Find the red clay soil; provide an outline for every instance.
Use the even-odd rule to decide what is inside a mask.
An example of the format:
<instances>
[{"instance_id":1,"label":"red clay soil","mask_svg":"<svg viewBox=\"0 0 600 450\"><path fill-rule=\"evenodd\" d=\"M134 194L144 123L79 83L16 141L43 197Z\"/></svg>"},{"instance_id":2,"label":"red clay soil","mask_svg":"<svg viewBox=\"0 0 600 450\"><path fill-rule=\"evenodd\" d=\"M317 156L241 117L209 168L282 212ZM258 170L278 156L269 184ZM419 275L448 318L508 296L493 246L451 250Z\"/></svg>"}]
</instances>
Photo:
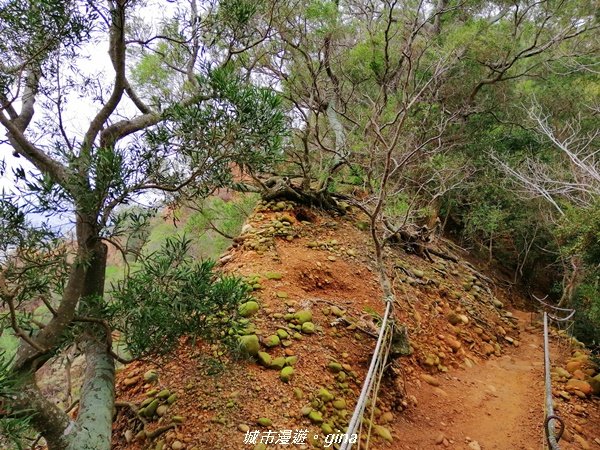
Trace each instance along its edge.
<instances>
[{"instance_id":1,"label":"red clay soil","mask_svg":"<svg viewBox=\"0 0 600 450\"><path fill-rule=\"evenodd\" d=\"M187 342L169 357L133 363L117 374L117 400L139 406L151 389L167 389L178 397L161 418L148 421L147 432L169 424L175 426L154 439L134 438L143 427L130 408L119 407L113 438L113 449L253 450L254 446L244 444L245 430L307 430L323 445L324 432L301 413L322 387L346 402L346 419L352 414L375 344L376 318L383 308L378 281L373 268L368 233L360 230L362 217L350 214L341 219L311 212L312 222L300 221L296 210L287 205L282 212L263 210L254 214L235 246L222 259L223 270L246 276L260 275L261 289L254 292L262 308L252 319L265 350L273 357L297 355L294 377L287 383L280 380L278 370L265 369L252 360L233 360L220 346ZM391 442L376 436L370 449L541 449L542 445L543 384L541 334L538 328L528 327L528 315L514 311L514 318L501 306L511 304L510 297L471 265L437 258L434 264L396 248L387 254L398 302L395 309L395 320L407 326L414 353L395 360L389 375L384 378L376 412L376 423L391 433ZM303 309L311 309L316 333L303 335L301 340L291 339L288 345L265 349L265 338L280 329L291 331L283 315ZM583 435L591 448L600 448L594 440L600 419L597 400L571 398L572 403L584 402L570 423L588 430ZM305 445L267 445L268 449L318 448L309 442ZM326 367L333 361L343 364L344 380ZM151 368L158 372L158 381L146 383L141 376ZM290 222L282 236L272 225L284 219ZM256 423L260 417L273 421L264 428ZM562 449L586 448L575 441ZM323 409L326 418L335 413L330 405ZM342 317L334 313L336 307L343 311Z\"/></svg>"}]
</instances>

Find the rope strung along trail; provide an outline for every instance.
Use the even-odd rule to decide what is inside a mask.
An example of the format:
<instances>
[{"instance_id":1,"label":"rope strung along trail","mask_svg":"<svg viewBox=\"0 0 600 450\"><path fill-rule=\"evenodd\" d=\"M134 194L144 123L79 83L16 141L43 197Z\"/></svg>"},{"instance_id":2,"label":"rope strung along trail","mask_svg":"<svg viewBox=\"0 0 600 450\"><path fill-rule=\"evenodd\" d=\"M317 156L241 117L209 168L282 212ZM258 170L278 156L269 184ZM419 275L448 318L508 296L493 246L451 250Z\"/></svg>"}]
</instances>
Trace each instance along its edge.
<instances>
[{"instance_id":1,"label":"rope strung along trail","mask_svg":"<svg viewBox=\"0 0 600 450\"><path fill-rule=\"evenodd\" d=\"M362 420L368 399L372 396L373 400L372 408L374 410L377 394L390 349L392 336L392 330L390 318L392 311L393 301L393 297L389 297L385 299L386 307L373 357L352 417L349 424L346 434L349 436L362 430ZM349 440L345 440L341 445L340 450L351 450L353 443ZM371 416L365 448L368 448L370 433L373 421ZM360 448L360 439L357 446Z\"/></svg>"},{"instance_id":2,"label":"rope strung along trail","mask_svg":"<svg viewBox=\"0 0 600 450\"><path fill-rule=\"evenodd\" d=\"M544 328L544 354L545 376L545 417L544 428L549 447L553 450L560 450L558 443L564 429L564 424L560 418L554 414L551 385L549 348L548 329L548 315L545 311L543 316ZM555 436L554 429L554 421L560 422L561 430L558 436Z\"/></svg>"},{"instance_id":3,"label":"rope strung along trail","mask_svg":"<svg viewBox=\"0 0 600 450\"><path fill-rule=\"evenodd\" d=\"M552 310L554 314L561 312L568 314L564 318L560 318L554 315L550 315L546 310L543 314L544 354L545 384L545 413L544 430L550 450L560 450L559 442L564 430L564 423L561 418L555 415L553 406L550 371L551 367L550 360L548 321L549 318L559 323L571 321L576 311L571 309L557 307L546 303L537 297L533 296L545 309ZM555 433L555 426L554 422L557 422L559 426L559 431L557 435Z\"/></svg>"}]
</instances>

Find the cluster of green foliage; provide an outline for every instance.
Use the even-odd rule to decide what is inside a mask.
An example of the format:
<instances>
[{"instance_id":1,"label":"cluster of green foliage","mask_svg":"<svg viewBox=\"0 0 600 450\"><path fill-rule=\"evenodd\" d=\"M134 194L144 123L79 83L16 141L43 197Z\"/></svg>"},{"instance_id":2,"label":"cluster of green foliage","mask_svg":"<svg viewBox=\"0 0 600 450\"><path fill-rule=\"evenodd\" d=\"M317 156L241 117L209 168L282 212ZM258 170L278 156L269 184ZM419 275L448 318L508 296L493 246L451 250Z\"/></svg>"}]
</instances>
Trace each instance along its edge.
<instances>
[{"instance_id":1,"label":"cluster of green foliage","mask_svg":"<svg viewBox=\"0 0 600 450\"><path fill-rule=\"evenodd\" d=\"M29 432L29 422L28 411L21 410L17 411L11 409L10 405L2 406L2 417L0 417L0 446L6 449L10 445L19 450L26 448L22 442L21 437ZM10 368L14 355L7 355L3 349L0 353L0 399L9 397L17 392L21 387L18 378L15 378L10 372Z\"/></svg>"},{"instance_id":2,"label":"cluster of green foliage","mask_svg":"<svg viewBox=\"0 0 600 450\"><path fill-rule=\"evenodd\" d=\"M190 240L183 238L168 238L159 251L144 257L138 270L114 287L110 309L110 321L114 328L121 332L126 349L134 358L153 353L167 353L177 345L181 336L190 336L204 339L208 341L225 340L227 330L235 318L238 305L249 298L249 289L241 278L220 274L214 271L214 262L209 260L195 261L189 255Z\"/></svg>"}]
</instances>

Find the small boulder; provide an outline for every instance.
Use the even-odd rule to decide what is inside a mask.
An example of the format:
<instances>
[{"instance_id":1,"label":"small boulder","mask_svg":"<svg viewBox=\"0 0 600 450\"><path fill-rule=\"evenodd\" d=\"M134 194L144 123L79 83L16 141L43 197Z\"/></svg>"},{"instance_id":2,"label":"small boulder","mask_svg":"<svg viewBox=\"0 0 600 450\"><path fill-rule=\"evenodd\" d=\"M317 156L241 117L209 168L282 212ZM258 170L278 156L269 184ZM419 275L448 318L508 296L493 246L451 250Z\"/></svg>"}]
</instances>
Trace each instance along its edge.
<instances>
[{"instance_id":1,"label":"small boulder","mask_svg":"<svg viewBox=\"0 0 600 450\"><path fill-rule=\"evenodd\" d=\"M313 334L315 331L315 327L314 323L310 322L304 322L302 325L302 332L306 334Z\"/></svg>"},{"instance_id":2,"label":"small boulder","mask_svg":"<svg viewBox=\"0 0 600 450\"><path fill-rule=\"evenodd\" d=\"M453 325L457 325L462 323L462 321L461 317L457 314L453 312L452 312L447 315L447 319L449 323Z\"/></svg>"},{"instance_id":3,"label":"small boulder","mask_svg":"<svg viewBox=\"0 0 600 450\"><path fill-rule=\"evenodd\" d=\"M590 395L592 392L592 387L589 383L585 381L572 378L567 383L565 389L570 392L580 391L586 395Z\"/></svg>"},{"instance_id":4,"label":"small boulder","mask_svg":"<svg viewBox=\"0 0 600 450\"><path fill-rule=\"evenodd\" d=\"M272 336L267 337L264 342L264 345L270 348L273 347L280 345L280 340L279 336L275 335L270 335Z\"/></svg>"},{"instance_id":5,"label":"small boulder","mask_svg":"<svg viewBox=\"0 0 600 450\"><path fill-rule=\"evenodd\" d=\"M318 394L317 394L320 399L324 402L328 402L334 399L334 395L330 393L327 389L323 388L320 388Z\"/></svg>"},{"instance_id":6,"label":"small boulder","mask_svg":"<svg viewBox=\"0 0 600 450\"><path fill-rule=\"evenodd\" d=\"M266 367L270 367L272 363L272 358L268 353L259 351L257 355L260 364Z\"/></svg>"},{"instance_id":7,"label":"small boulder","mask_svg":"<svg viewBox=\"0 0 600 450\"><path fill-rule=\"evenodd\" d=\"M255 314L259 310L259 306L257 302L255 301L250 301L243 303L239 306L238 311L239 315L243 317L249 317Z\"/></svg>"},{"instance_id":8,"label":"small boulder","mask_svg":"<svg viewBox=\"0 0 600 450\"><path fill-rule=\"evenodd\" d=\"M284 357L279 357L272 359L270 366L270 368L278 370L280 370L284 368L286 360Z\"/></svg>"},{"instance_id":9,"label":"small boulder","mask_svg":"<svg viewBox=\"0 0 600 450\"><path fill-rule=\"evenodd\" d=\"M259 352L260 348L259 340L257 335L253 334L254 335L245 335L239 337L239 344L242 351L250 355L256 356Z\"/></svg>"},{"instance_id":10,"label":"small boulder","mask_svg":"<svg viewBox=\"0 0 600 450\"><path fill-rule=\"evenodd\" d=\"M313 409L309 412L308 417L311 421L312 422L318 424L322 423L323 421L322 413Z\"/></svg>"},{"instance_id":11,"label":"small boulder","mask_svg":"<svg viewBox=\"0 0 600 450\"><path fill-rule=\"evenodd\" d=\"M285 365L289 366L293 366L297 363L298 359L298 356L294 355L293 356L289 356L285 358Z\"/></svg>"},{"instance_id":12,"label":"small boulder","mask_svg":"<svg viewBox=\"0 0 600 450\"><path fill-rule=\"evenodd\" d=\"M375 433L381 437L385 440L389 442L393 442L393 438L390 431L386 427L379 425L375 425L374 428Z\"/></svg>"},{"instance_id":13,"label":"small boulder","mask_svg":"<svg viewBox=\"0 0 600 450\"><path fill-rule=\"evenodd\" d=\"M335 399L333 403L333 407L338 410L342 410L346 408L346 401L343 399Z\"/></svg>"},{"instance_id":14,"label":"small boulder","mask_svg":"<svg viewBox=\"0 0 600 450\"><path fill-rule=\"evenodd\" d=\"M312 320L312 312L309 310L302 310L300 311L299 311L294 314L294 318L299 324L303 324L306 322L311 322Z\"/></svg>"},{"instance_id":15,"label":"small boulder","mask_svg":"<svg viewBox=\"0 0 600 450\"><path fill-rule=\"evenodd\" d=\"M148 371L144 373L143 377L146 382L153 382L157 380L158 378L158 373L154 370L148 370Z\"/></svg>"},{"instance_id":16,"label":"small boulder","mask_svg":"<svg viewBox=\"0 0 600 450\"><path fill-rule=\"evenodd\" d=\"M294 370L291 366L287 366L282 369L280 373L280 377L281 381L285 382L289 382L292 378L294 374Z\"/></svg>"},{"instance_id":17,"label":"small boulder","mask_svg":"<svg viewBox=\"0 0 600 450\"><path fill-rule=\"evenodd\" d=\"M438 387L440 384L438 380L432 376L431 375L423 374L422 376L421 374L421 379L431 386Z\"/></svg>"},{"instance_id":18,"label":"small boulder","mask_svg":"<svg viewBox=\"0 0 600 450\"><path fill-rule=\"evenodd\" d=\"M268 418L262 417L257 420L257 424L262 426L264 427L268 427L272 425L272 420Z\"/></svg>"},{"instance_id":19,"label":"small boulder","mask_svg":"<svg viewBox=\"0 0 600 450\"><path fill-rule=\"evenodd\" d=\"M341 364L337 362L333 361L329 363L327 367L330 371L334 373L338 373L343 370L343 368Z\"/></svg>"},{"instance_id":20,"label":"small boulder","mask_svg":"<svg viewBox=\"0 0 600 450\"><path fill-rule=\"evenodd\" d=\"M569 360L566 365L566 369L569 373L573 374L574 372L582 367L583 363L582 361L578 360Z\"/></svg>"}]
</instances>

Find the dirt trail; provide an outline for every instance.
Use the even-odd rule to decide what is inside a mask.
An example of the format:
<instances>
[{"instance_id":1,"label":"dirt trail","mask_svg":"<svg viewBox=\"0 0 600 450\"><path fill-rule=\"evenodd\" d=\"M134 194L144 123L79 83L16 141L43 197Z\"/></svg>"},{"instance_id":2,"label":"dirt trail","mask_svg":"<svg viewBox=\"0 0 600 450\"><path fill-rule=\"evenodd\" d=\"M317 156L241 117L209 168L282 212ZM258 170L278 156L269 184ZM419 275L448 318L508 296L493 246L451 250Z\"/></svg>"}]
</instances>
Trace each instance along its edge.
<instances>
[{"instance_id":1,"label":"dirt trail","mask_svg":"<svg viewBox=\"0 0 600 450\"><path fill-rule=\"evenodd\" d=\"M516 311L521 331L519 348L511 349L510 353L484 362L471 368L439 376L440 386L436 387L422 382L420 387L408 393L416 396L419 405L412 412L401 417L395 428L402 449L427 449L444 448L466 450L478 449L485 450L499 449L506 450L535 450L543 448L542 424L543 418L543 342L540 330L526 330L529 320L528 314Z\"/></svg>"}]
</instances>

